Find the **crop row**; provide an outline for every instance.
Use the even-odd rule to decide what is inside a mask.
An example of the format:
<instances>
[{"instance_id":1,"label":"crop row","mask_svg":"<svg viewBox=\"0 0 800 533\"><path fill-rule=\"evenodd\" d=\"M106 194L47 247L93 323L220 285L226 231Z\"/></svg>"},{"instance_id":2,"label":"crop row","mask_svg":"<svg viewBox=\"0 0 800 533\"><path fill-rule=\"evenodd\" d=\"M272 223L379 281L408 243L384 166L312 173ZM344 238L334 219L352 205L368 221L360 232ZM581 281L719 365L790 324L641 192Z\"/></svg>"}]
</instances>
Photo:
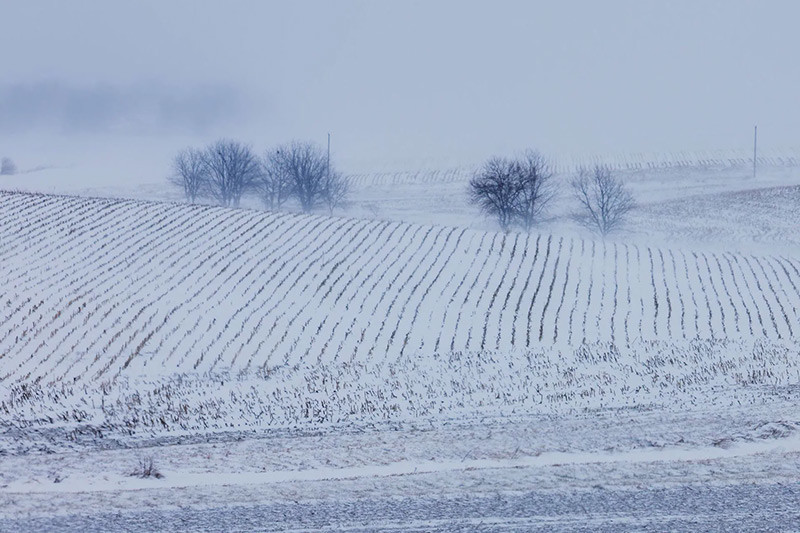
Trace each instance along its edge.
<instances>
[{"instance_id":1,"label":"crop row","mask_svg":"<svg viewBox=\"0 0 800 533\"><path fill-rule=\"evenodd\" d=\"M72 383L181 372L263 374L310 364L388 364L402 357L425 357L458 352L491 352L608 342L618 346L665 340L760 338L777 341L795 339L800 321L800 263L787 257L682 251L541 235L503 234L431 226L166 204L0 193L0 382Z\"/></svg>"}]
</instances>

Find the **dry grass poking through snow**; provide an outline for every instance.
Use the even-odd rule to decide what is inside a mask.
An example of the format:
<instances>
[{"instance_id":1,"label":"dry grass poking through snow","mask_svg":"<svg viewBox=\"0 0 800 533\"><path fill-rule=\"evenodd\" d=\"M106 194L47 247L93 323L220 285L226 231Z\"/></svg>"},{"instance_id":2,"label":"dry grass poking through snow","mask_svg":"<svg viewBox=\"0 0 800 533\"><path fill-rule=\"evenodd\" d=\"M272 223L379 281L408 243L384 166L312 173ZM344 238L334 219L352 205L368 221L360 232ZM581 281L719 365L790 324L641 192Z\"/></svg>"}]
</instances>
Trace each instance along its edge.
<instances>
[{"instance_id":1,"label":"dry grass poking through snow","mask_svg":"<svg viewBox=\"0 0 800 533\"><path fill-rule=\"evenodd\" d=\"M484 409L550 411L654 403L707 401L714 390L745 390L752 396L758 386L791 386L798 382L796 339L800 325L800 262L790 257L693 252L562 238L545 235L507 235L453 228L146 202L0 193L0 412L16 423L104 423L116 428L192 429L380 420ZM737 400L726 391L719 401Z\"/></svg>"}]
</instances>

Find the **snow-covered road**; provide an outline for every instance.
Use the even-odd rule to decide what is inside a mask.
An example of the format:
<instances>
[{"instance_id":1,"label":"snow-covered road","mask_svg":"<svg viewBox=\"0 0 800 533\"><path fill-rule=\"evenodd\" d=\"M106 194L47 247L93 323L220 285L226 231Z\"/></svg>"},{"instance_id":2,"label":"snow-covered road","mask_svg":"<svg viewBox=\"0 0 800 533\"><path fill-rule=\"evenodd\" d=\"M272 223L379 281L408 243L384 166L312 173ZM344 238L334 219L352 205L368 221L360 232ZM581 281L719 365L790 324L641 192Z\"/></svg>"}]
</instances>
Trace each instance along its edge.
<instances>
[{"instance_id":1,"label":"snow-covered road","mask_svg":"<svg viewBox=\"0 0 800 533\"><path fill-rule=\"evenodd\" d=\"M148 531L234 531L238 532L279 531L305 532L326 531L368 532L375 531L419 532L426 531L565 531L660 531L677 530L708 531L796 531L800 526L800 483L788 484L746 484L731 486L680 486L668 488L632 490L608 489L600 487L577 491L546 491L528 490L516 493L474 497L440 495L422 490L408 497L391 499L370 497L354 500L336 500L267 503L251 506L219 505L213 501L204 509L143 509L121 512L98 509L89 514L70 514L44 518L0 520L0 530L22 533L38 531L129 532Z\"/></svg>"}]
</instances>

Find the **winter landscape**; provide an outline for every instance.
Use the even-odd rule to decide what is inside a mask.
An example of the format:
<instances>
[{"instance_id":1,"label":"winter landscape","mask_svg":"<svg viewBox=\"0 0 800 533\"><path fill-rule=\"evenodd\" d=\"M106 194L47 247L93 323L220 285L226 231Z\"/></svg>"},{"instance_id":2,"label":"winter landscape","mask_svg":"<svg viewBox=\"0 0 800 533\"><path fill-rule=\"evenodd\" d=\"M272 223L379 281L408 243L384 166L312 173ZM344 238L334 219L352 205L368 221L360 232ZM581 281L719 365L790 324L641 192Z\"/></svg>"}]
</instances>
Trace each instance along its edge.
<instances>
[{"instance_id":1,"label":"winter landscape","mask_svg":"<svg viewBox=\"0 0 800 533\"><path fill-rule=\"evenodd\" d=\"M526 106L494 118L507 134L470 137L467 152L429 143L420 131L404 147L372 149L367 117L346 111L309 117L298 110L333 97L307 90L294 101L288 93L302 85L283 80L272 97L297 113L261 137L244 118L218 122L208 107L226 108L224 91L194 108L128 89L116 94L128 72L161 78L154 47L148 68L91 53L96 64L71 59L64 72L98 69L119 85L99 86L80 97L81 84L33 83L27 64L46 68L51 53L30 43L30 60L12 67L20 84L0 87L2 171L0 175L0 531L798 531L800 526L800 164L794 107L747 107L771 126L747 124L743 143L733 141L727 126L692 107L713 103L683 96L645 123L668 130L672 111L708 127L708 140L665 134L648 146L626 130L640 124L619 106L621 125L597 135L574 133L548 145L546 128L533 134L516 121ZM300 7L242 2L230 12L199 9L197 24L246 24L232 14L281 14L296 28L308 9L321 9L310 26L346 28L337 50L364 50L378 25L393 37L390 21L408 24L434 52L451 36L467 44L461 29L430 30L417 7L346 3L345 15L313 3ZM719 36L716 59L725 63L743 24L758 16L744 3L708 2L701 7L668 8L613 1L603 13L623 34L620 51L631 49L630 20L663 19L646 57L659 57L659 41L679 27L688 40ZM168 20L188 6L176 1L166 8L120 8L102 12L90 1L77 9L98 24L126 14L166 40L151 20ZM523 3L498 9L464 7L458 16L468 29L483 15L501 21L538 12ZM796 89L798 80L766 60L779 52L759 48L748 60ZM174 48L201 49L218 62L240 48L230 44L219 57L195 41ZM118 55L144 53L121 37L111 41ZM773 2L769 12L790 21L793 5ZM441 3L428 16L449 20L457 6ZM391 85L419 104L416 85ZM300 48L280 68L318 53ZM380 50L399 61L407 52L384 43ZM709 84L728 81L724 69L708 74ZM36 20L36 9L17 7L21 20ZM574 120L566 110L540 128ZM786 93L752 89L788 105ZM540 5L554 24L566 13ZM707 22L699 34L683 15ZM785 38L784 54L798 38L760 29ZM696 48L671 50L688 61ZM411 107L392 117L399 129ZM445 128L434 112L427 126ZM278 43L294 42L275 27Z\"/></svg>"}]
</instances>

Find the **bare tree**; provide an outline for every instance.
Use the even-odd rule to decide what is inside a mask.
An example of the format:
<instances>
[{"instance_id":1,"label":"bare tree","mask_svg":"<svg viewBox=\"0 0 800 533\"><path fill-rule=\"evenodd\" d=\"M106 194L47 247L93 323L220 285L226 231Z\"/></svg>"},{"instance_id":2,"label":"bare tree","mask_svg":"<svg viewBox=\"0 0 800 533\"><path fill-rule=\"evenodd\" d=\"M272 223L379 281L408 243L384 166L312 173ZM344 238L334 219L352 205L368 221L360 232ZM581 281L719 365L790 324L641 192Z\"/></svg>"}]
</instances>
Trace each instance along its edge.
<instances>
[{"instance_id":1,"label":"bare tree","mask_svg":"<svg viewBox=\"0 0 800 533\"><path fill-rule=\"evenodd\" d=\"M608 168L603 166L596 166L591 170L581 169L572 182L573 192L580 205L580 212L575 215L575 219L584 226L598 233L604 237L621 226L627 215L635 206L635 202L631 194L620 180L613 176Z\"/></svg>"},{"instance_id":2,"label":"bare tree","mask_svg":"<svg viewBox=\"0 0 800 533\"><path fill-rule=\"evenodd\" d=\"M323 199L324 190L326 185L326 173L327 167L325 155L319 147L310 143L293 142L281 149L286 165L288 175L292 182L293 192L305 212L313 210Z\"/></svg>"},{"instance_id":3,"label":"bare tree","mask_svg":"<svg viewBox=\"0 0 800 533\"><path fill-rule=\"evenodd\" d=\"M3 157L0 161L0 175L13 175L17 173L17 168L15 164L11 158L7 157Z\"/></svg>"},{"instance_id":4,"label":"bare tree","mask_svg":"<svg viewBox=\"0 0 800 533\"><path fill-rule=\"evenodd\" d=\"M347 198L350 192L350 184L348 179L335 172L329 171L330 172L326 180L326 184L323 193L323 199L329 210L329 214L333 214L334 209L345 206Z\"/></svg>"},{"instance_id":5,"label":"bare tree","mask_svg":"<svg viewBox=\"0 0 800 533\"><path fill-rule=\"evenodd\" d=\"M231 140L223 139L207 147L203 155L207 174L208 191L209 195L222 205L238 207L243 195L254 188L255 183L261 172L258 159L247 145Z\"/></svg>"},{"instance_id":6,"label":"bare tree","mask_svg":"<svg viewBox=\"0 0 800 533\"><path fill-rule=\"evenodd\" d=\"M271 210L280 209L292 194L293 188L293 182L288 171L285 167L285 163L283 155L280 149L276 149L267 152L261 160L261 171L259 176L256 181L255 188L265 207Z\"/></svg>"},{"instance_id":7,"label":"bare tree","mask_svg":"<svg viewBox=\"0 0 800 533\"><path fill-rule=\"evenodd\" d=\"M469 197L471 202L479 207L485 214L496 218L498 223L503 231L508 231L514 222L515 210L519 194L519 182L515 179L516 165L514 161L504 158L492 158L485 163L470 180L469 187Z\"/></svg>"},{"instance_id":8,"label":"bare tree","mask_svg":"<svg viewBox=\"0 0 800 533\"><path fill-rule=\"evenodd\" d=\"M291 193L298 201L303 211L309 212L321 205L325 205L332 209L337 205L341 205L347 193L347 188L343 178L331 168L324 151L313 143L295 141L275 149L276 160L273 164L273 168L284 173L291 185Z\"/></svg>"},{"instance_id":9,"label":"bare tree","mask_svg":"<svg viewBox=\"0 0 800 533\"><path fill-rule=\"evenodd\" d=\"M528 151L521 160L516 161L516 179L519 183L518 188L518 196L515 209L516 220L525 231L530 231L535 224L540 221L546 207L555 195L555 189L552 180L554 174L548 161L540 154L534 151Z\"/></svg>"},{"instance_id":10,"label":"bare tree","mask_svg":"<svg viewBox=\"0 0 800 533\"><path fill-rule=\"evenodd\" d=\"M529 152L519 159L493 158L487 161L472 178L469 185L469 197L471 202L479 206L484 213L495 218L503 231L507 231L515 224L528 231L538 222L549 201L554 197L554 190L551 185L552 171L544 158L536 152Z\"/></svg>"},{"instance_id":11,"label":"bare tree","mask_svg":"<svg viewBox=\"0 0 800 533\"><path fill-rule=\"evenodd\" d=\"M182 189L187 200L192 203L196 202L199 197L203 194L207 184L208 173L203 152L192 148L181 150L174 158L172 164L173 173L168 180L174 185Z\"/></svg>"}]
</instances>

